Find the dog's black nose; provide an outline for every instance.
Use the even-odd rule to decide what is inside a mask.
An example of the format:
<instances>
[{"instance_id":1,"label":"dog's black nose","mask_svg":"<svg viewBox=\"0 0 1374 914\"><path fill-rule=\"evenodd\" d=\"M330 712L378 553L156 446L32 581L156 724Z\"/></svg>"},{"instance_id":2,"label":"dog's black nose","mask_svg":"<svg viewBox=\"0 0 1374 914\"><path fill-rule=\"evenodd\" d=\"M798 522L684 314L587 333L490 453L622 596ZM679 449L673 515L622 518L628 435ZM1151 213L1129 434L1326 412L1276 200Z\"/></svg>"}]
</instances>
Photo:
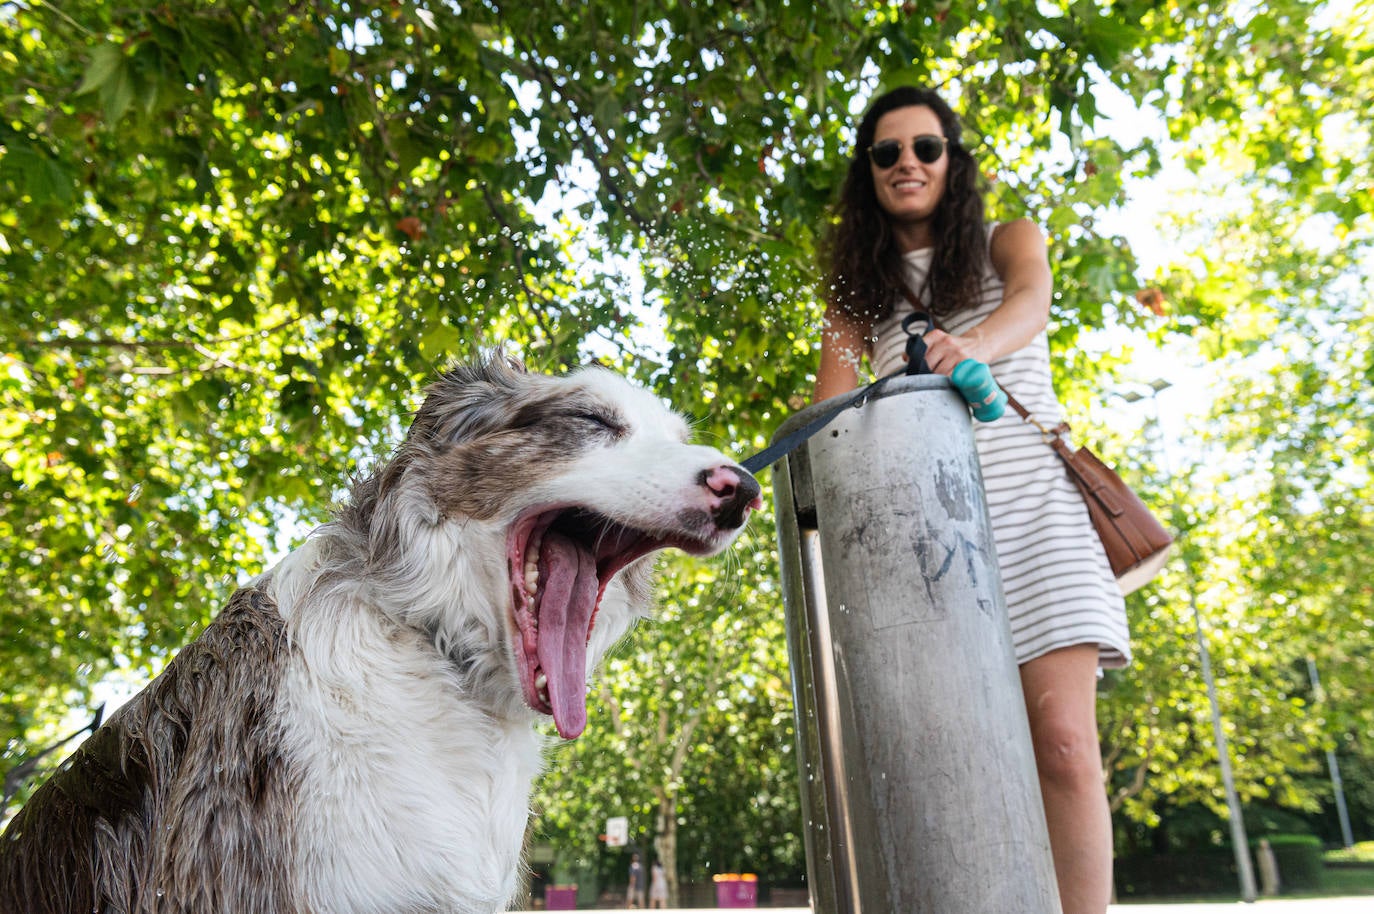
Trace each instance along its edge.
<instances>
[{"instance_id":1,"label":"dog's black nose","mask_svg":"<svg viewBox=\"0 0 1374 914\"><path fill-rule=\"evenodd\" d=\"M711 493L711 518L719 529L734 529L743 525L749 510L761 507L761 487L754 477L740 468L732 465L722 465L702 472L698 482Z\"/></svg>"}]
</instances>

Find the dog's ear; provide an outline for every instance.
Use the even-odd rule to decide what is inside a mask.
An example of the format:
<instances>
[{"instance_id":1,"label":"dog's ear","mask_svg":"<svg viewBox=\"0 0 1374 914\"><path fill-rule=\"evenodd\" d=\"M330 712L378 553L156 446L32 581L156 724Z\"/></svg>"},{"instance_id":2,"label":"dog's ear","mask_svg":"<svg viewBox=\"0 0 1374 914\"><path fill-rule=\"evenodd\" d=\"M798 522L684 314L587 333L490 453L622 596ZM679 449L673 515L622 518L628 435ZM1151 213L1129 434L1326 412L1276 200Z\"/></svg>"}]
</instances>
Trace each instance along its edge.
<instances>
[{"instance_id":1,"label":"dog's ear","mask_svg":"<svg viewBox=\"0 0 1374 914\"><path fill-rule=\"evenodd\" d=\"M502 404L509 404L530 374L521 360L508 354L501 345L485 350L475 359L457 361L445 369L439 377L426 388L424 400L414 416L407 434L407 441L421 443L443 441L454 442L474 431L496 426L508 417Z\"/></svg>"}]
</instances>

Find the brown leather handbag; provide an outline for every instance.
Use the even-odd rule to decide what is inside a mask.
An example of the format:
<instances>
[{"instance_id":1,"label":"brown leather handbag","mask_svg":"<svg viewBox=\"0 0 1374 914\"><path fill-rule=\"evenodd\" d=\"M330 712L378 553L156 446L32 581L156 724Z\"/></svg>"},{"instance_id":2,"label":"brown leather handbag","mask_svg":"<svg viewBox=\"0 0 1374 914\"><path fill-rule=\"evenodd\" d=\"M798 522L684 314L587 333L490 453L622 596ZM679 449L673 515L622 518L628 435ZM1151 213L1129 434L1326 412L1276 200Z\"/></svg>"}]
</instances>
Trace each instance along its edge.
<instances>
[{"instance_id":1,"label":"brown leather handbag","mask_svg":"<svg viewBox=\"0 0 1374 914\"><path fill-rule=\"evenodd\" d=\"M1064 439L1069 427L1063 423L1053 428L1044 427L1013 397L1008 394L1008 404L1024 419L1038 427L1048 444L1064 462L1069 476L1083 495L1092 522L1101 540L1113 573L1123 594L1129 594L1151 581L1167 561L1173 538L1134 491L1088 447L1072 448Z\"/></svg>"}]
</instances>

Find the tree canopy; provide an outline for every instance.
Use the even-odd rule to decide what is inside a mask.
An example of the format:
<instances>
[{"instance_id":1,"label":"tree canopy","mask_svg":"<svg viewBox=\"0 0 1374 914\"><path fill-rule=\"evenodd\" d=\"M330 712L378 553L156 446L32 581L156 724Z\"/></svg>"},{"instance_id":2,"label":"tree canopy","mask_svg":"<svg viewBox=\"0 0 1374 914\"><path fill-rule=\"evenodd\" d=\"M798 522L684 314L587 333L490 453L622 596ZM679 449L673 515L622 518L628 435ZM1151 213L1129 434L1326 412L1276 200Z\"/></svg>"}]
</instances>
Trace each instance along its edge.
<instances>
[{"instance_id":1,"label":"tree canopy","mask_svg":"<svg viewBox=\"0 0 1374 914\"><path fill-rule=\"evenodd\" d=\"M1101 428L1097 444L1171 505L1187 559L1131 603L1141 663L1112 682L1102 725L1118 803L1135 821L1155 822L1170 798L1214 801L1202 699L1186 634L1189 594L1208 612L1247 794L1310 807L1320 790L1297 777L1326 743L1369 756L1370 590L1362 568L1370 537L1370 293L1372 60L1368 2L1156 0L637 2L144 2L0 3L0 615L0 727L8 763L49 741L112 673L144 680L207 622L228 592L327 510L333 493L393 444L433 372L483 345L504 344L543 371L598 358L663 394L712 442L743 456L809 399L822 311L816 249L852 143L852 121L877 90L908 82L938 87L964 116L965 140L983 164L993 218L1031 217L1047 228L1058 285L1051 326L1064 397L1091 428L1109 378L1126 370L1130 354L1095 339L1124 327L1226 366L1218 407L1187 442L1195 461L1161 473L1161 452ZM669 560L662 625L642 628L611 667L590 736L565 750L623 757L595 789L572 773L545 784L546 833L595 852L595 824L626 797L641 830L716 818L754 803L756 857L794 867L799 846L769 838L796 808L772 526L760 517L735 564ZM1166 225L1169 261L1147 276L1127 238L1103 229L1134 185L1164 170L1197 175L1209 205L1179 209ZM1294 664L1310 654L1322 665L1326 694L1314 703ZM1129 118L1162 122L1170 141L1118 139ZM718 844L682 866L736 866ZM692 832L682 847L711 848L711 836Z\"/></svg>"}]
</instances>

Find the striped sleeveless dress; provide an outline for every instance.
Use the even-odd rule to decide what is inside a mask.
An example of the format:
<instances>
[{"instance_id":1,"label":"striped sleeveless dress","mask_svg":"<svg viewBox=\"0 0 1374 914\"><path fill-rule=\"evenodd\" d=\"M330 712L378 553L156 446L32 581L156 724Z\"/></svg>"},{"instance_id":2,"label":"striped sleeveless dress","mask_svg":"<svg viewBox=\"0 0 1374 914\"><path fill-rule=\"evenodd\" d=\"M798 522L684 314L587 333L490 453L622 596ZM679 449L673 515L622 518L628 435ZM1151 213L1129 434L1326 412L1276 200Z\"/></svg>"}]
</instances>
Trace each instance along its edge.
<instances>
[{"instance_id":1,"label":"striped sleeveless dress","mask_svg":"<svg viewBox=\"0 0 1374 914\"><path fill-rule=\"evenodd\" d=\"M1130 661L1129 635L1123 600L1080 493L1069 479L1061 460L1044 442L1039 431L1008 408L1003 417L991 423L973 422L1018 665L1065 646L1097 643L1101 668L1119 668ZM994 377L1047 428L1061 422L1062 409L1053 390L1047 334L1043 330L1028 346L990 364ZM900 321L915 309L900 295L890 316L875 324L871 363L877 376L902 370L906 336ZM944 329L956 335L979 324L1001 304L1004 285L989 263L983 282L982 298L975 309L940 319ZM922 289L933 251L924 249L905 254L906 279L912 290Z\"/></svg>"}]
</instances>

